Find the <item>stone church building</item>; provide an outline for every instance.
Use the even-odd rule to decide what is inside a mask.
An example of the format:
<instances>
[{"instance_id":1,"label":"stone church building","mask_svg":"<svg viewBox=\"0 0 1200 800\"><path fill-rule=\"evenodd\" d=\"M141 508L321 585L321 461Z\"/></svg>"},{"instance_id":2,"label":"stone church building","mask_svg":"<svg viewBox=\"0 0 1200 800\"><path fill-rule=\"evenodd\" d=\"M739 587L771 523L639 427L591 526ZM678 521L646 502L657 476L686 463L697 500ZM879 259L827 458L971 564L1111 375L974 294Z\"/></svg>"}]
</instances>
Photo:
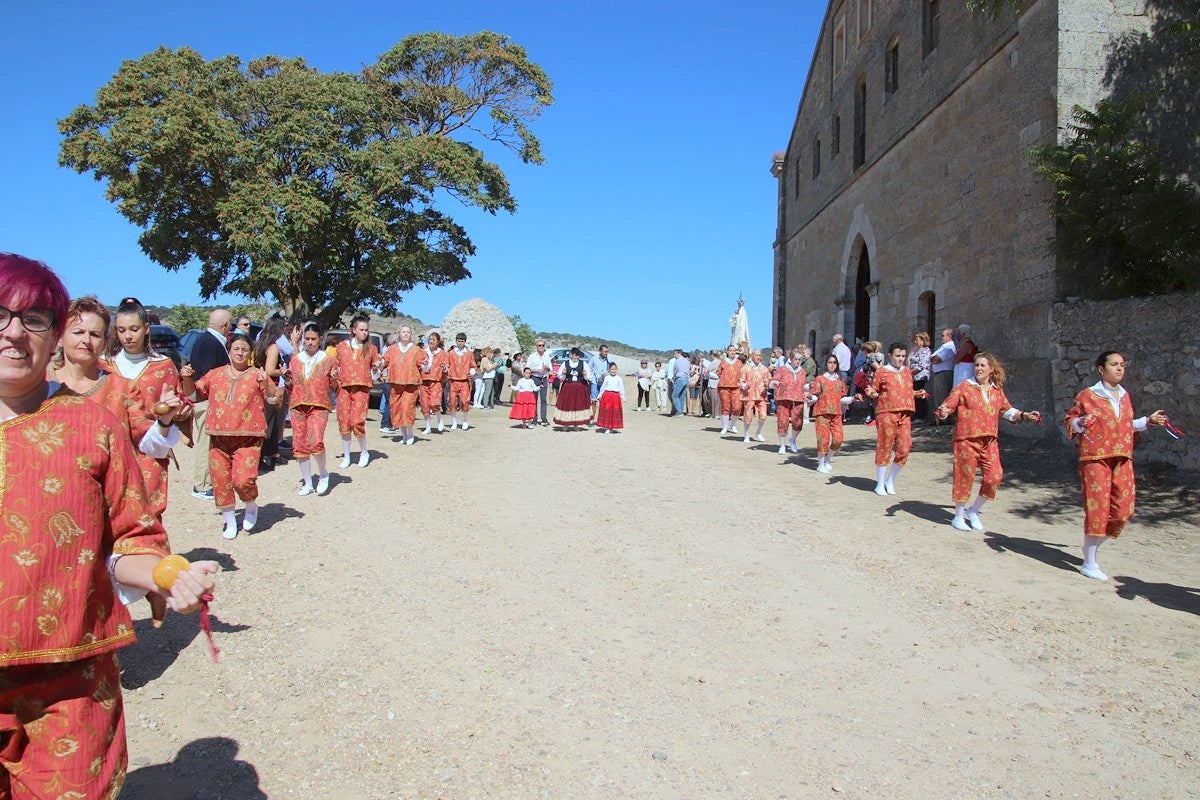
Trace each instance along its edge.
<instances>
[{"instance_id":1,"label":"stone church building","mask_svg":"<svg viewBox=\"0 0 1200 800\"><path fill-rule=\"evenodd\" d=\"M909 332L970 323L981 348L995 352L1010 368L1009 398L1018 406L1051 409L1051 307L1063 292L1051 243L1055 228L1049 184L1035 174L1028 149L1060 138L1075 104L1092 106L1101 95L1106 47L1114 33L1148 24L1141 0L1027 0L1018 14L1009 9L995 19L970 11L961 0L835 0L829 3L786 151L776 157L772 170L778 181L778 218L774 257L773 343L783 345L809 344L819 357L838 331L848 339L907 340Z\"/></svg>"}]
</instances>

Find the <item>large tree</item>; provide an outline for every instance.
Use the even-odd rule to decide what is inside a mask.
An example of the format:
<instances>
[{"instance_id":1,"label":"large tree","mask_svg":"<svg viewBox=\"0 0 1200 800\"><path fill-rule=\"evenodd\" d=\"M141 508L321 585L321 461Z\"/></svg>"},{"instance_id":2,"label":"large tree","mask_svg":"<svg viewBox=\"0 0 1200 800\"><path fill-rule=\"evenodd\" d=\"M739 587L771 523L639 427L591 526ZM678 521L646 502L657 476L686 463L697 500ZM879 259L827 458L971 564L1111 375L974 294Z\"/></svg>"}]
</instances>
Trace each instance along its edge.
<instances>
[{"instance_id":1,"label":"large tree","mask_svg":"<svg viewBox=\"0 0 1200 800\"><path fill-rule=\"evenodd\" d=\"M125 63L97 95L96 104L80 106L60 122L60 164L105 181L107 196L127 219L144 229L138 241L150 259L173 271L195 260L201 264L200 290L207 299L221 291L258 299L271 296L293 316L313 315L329 326L348 310L366 304L393 313L400 295L416 286L452 283L470 275L464 263L475 249L467 233L444 209L448 198L494 213L515 211L516 203L502 168L487 158L484 147L506 148L524 163L543 163L540 144L528 126L552 100L550 79L522 48L497 33L485 32L462 37L431 33L409 36L359 73L321 73L297 58L265 57L244 64L232 55L208 61L191 49L160 49Z\"/></svg>"}]
</instances>

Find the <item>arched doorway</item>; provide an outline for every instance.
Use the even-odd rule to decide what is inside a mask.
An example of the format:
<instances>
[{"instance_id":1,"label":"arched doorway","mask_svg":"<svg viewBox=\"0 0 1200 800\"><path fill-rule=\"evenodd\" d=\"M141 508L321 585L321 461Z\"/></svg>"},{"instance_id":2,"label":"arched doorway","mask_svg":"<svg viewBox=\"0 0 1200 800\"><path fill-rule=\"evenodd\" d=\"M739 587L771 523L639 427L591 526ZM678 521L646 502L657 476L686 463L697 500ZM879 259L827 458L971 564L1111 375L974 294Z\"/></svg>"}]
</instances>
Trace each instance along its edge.
<instances>
[{"instance_id":1,"label":"arched doorway","mask_svg":"<svg viewBox=\"0 0 1200 800\"><path fill-rule=\"evenodd\" d=\"M932 291L924 291L918 299L919 321L920 329L929 334L931 342L938 342L939 338L936 334L936 294Z\"/></svg>"},{"instance_id":2,"label":"arched doorway","mask_svg":"<svg viewBox=\"0 0 1200 800\"><path fill-rule=\"evenodd\" d=\"M868 287L871 283L869 254L865 243L863 243L859 252L854 297L854 336L858 339L864 341L870 339L871 323L870 315L871 307L871 299L868 293Z\"/></svg>"}]
</instances>

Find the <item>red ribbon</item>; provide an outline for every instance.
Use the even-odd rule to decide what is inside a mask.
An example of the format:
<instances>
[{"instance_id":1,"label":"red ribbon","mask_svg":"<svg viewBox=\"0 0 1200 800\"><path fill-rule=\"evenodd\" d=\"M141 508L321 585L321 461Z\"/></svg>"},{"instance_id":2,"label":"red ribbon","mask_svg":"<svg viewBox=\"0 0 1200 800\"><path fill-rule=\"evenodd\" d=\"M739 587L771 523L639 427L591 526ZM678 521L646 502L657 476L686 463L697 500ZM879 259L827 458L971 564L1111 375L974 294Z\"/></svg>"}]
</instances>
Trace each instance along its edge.
<instances>
[{"instance_id":1,"label":"red ribbon","mask_svg":"<svg viewBox=\"0 0 1200 800\"><path fill-rule=\"evenodd\" d=\"M201 596L200 616L199 620L201 628L207 636L209 651L211 657L214 663L219 663L219 656L220 650L216 645L213 637L212 628L212 624L209 611L209 603L215 598L211 592L207 592Z\"/></svg>"},{"instance_id":2,"label":"red ribbon","mask_svg":"<svg viewBox=\"0 0 1200 800\"><path fill-rule=\"evenodd\" d=\"M1186 434L1180 429L1167 421L1164 421L1164 426L1167 431L1178 439L1184 437Z\"/></svg>"}]
</instances>

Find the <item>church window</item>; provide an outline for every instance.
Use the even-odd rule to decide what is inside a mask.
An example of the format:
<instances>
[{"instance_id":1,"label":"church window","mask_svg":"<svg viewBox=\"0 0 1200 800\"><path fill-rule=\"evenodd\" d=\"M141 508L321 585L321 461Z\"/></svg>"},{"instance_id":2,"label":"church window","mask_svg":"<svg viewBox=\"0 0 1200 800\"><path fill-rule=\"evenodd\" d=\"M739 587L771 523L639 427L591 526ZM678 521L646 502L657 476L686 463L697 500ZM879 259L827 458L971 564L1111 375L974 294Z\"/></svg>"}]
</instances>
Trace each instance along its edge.
<instances>
[{"instance_id":1,"label":"church window","mask_svg":"<svg viewBox=\"0 0 1200 800\"><path fill-rule=\"evenodd\" d=\"M893 37L888 46L885 55L885 92L889 95L896 93L899 88L899 44L898 37Z\"/></svg>"},{"instance_id":2,"label":"church window","mask_svg":"<svg viewBox=\"0 0 1200 800\"><path fill-rule=\"evenodd\" d=\"M821 141L818 135L813 142L812 165L812 176L815 180L820 174L821 168Z\"/></svg>"},{"instance_id":3,"label":"church window","mask_svg":"<svg viewBox=\"0 0 1200 800\"><path fill-rule=\"evenodd\" d=\"M835 76L839 73L846 63L846 40L845 21L844 16L839 18L835 24L834 30L833 49L833 69Z\"/></svg>"},{"instance_id":4,"label":"church window","mask_svg":"<svg viewBox=\"0 0 1200 800\"><path fill-rule=\"evenodd\" d=\"M865 37L871 26L872 22L872 4L871 0L858 0L858 38L860 41Z\"/></svg>"},{"instance_id":5,"label":"church window","mask_svg":"<svg viewBox=\"0 0 1200 800\"><path fill-rule=\"evenodd\" d=\"M940 0L922 0L923 12L922 26L923 34L923 55L927 56L935 50L938 45L940 18Z\"/></svg>"},{"instance_id":6,"label":"church window","mask_svg":"<svg viewBox=\"0 0 1200 800\"><path fill-rule=\"evenodd\" d=\"M841 126L840 111L835 111L832 120L831 143L831 156L835 157L840 153L841 133Z\"/></svg>"},{"instance_id":7,"label":"church window","mask_svg":"<svg viewBox=\"0 0 1200 800\"><path fill-rule=\"evenodd\" d=\"M855 89L853 166L856 170L865 163L866 145L866 79L861 77Z\"/></svg>"}]
</instances>

